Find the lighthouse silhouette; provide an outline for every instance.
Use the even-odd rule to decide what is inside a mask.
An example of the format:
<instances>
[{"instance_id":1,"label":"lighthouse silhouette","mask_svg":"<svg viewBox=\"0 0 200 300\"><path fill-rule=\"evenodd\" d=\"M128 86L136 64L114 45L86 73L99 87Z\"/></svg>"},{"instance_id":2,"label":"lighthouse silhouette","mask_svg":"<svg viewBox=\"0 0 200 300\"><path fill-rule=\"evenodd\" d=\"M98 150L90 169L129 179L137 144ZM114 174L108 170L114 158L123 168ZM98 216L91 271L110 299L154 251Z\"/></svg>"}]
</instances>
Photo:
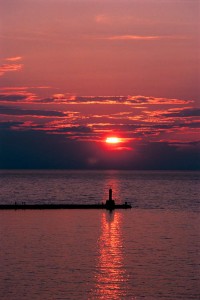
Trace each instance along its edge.
<instances>
[{"instance_id":1,"label":"lighthouse silhouette","mask_svg":"<svg viewBox=\"0 0 200 300\"><path fill-rule=\"evenodd\" d=\"M113 210L115 207L115 202L112 198L112 189L109 189L109 198L106 202L106 208L110 210Z\"/></svg>"}]
</instances>

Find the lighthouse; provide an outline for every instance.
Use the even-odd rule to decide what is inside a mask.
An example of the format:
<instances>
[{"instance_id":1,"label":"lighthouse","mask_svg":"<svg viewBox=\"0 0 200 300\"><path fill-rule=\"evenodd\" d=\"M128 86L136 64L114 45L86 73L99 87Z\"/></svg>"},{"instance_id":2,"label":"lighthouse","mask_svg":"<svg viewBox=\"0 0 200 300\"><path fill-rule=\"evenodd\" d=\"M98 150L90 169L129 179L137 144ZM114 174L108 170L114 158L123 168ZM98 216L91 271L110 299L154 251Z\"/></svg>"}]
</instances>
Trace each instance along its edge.
<instances>
[{"instance_id":1,"label":"lighthouse","mask_svg":"<svg viewBox=\"0 0 200 300\"><path fill-rule=\"evenodd\" d=\"M111 210L113 210L115 207L115 202L112 198L112 189L109 189L109 198L106 202L106 209Z\"/></svg>"}]
</instances>

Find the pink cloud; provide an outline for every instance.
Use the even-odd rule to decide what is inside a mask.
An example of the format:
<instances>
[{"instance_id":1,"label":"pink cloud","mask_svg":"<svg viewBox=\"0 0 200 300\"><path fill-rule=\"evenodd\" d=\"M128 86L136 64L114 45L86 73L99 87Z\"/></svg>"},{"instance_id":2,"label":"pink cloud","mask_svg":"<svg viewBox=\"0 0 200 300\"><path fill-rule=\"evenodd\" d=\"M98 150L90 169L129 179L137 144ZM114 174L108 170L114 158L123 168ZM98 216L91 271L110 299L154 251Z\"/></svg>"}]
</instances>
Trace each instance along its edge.
<instances>
[{"instance_id":1,"label":"pink cloud","mask_svg":"<svg viewBox=\"0 0 200 300\"><path fill-rule=\"evenodd\" d=\"M13 62L21 60L23 58L21 56L18 56L14 57L6 58L6 61L10 61Z\"/></svg>"},{"instance_id":2,"label":"pink cloud","mask_svg":"<svg viewBox=\"0 0 200 300\"><path fill-rule=\"evenodd\" d=\"M176 39L174 40L181 39L188 39L188 37L184 36L175 36L155 35L147 35L149 36L141 35L112 35L114 36L95 37L95 39L108 40L144 40L146 41L151 40L155 40L172 39Z\"/></svg>"},{"instance_id":3,"label":"pink cloud","mask_svg":"<svg viewBox=\"0 0 200 300\"><path fill-rule=\"evenodd\" d=\"M6 72L18 71L22 69L23 65L21 64L4 64L0 66L0 76L4 75Z\"/></svg>"},{"instance_id":4,"label":"pink cloud","mask_svg":"<svg viewBox=\"0 0 200 300\"><path fill-rule=\"evenodd\" d=\"M33 93L23 90L19 90L11 92L6 92L0 93L0 102L33 102L37 99L37 96Z\"/></svg>"},{"instance_id":5,"label":"pink cloud","mask_svg":"<svg viewBox=\"0 0 200 300\"><path fill-rule=\"evenodd\" d=\"M195 102L191 100L174 99L164 98L159 98L143 96L128 96L127 101L127 103L132 104L140 104L144 105L145 104L162 105L181 105Z\"/></svg>"}]
</instances>

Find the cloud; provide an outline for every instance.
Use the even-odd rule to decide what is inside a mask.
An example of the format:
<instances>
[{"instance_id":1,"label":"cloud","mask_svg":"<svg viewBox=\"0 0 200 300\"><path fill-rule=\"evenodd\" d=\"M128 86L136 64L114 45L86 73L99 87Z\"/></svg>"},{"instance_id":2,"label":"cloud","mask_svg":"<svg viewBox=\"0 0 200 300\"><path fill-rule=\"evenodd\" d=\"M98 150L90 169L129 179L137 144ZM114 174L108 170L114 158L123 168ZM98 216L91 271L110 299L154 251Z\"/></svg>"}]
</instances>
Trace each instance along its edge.
<instances>
[{"instance_id":1,"label":"cloud","mask_svg":"<svg viewBox=\"0 0 200 300\"><path fill-rule=\"evenodd\" d=\"M189 39L185 36L177 36L171 35L173 36L161 35L125 35L112 35L114 36L93 37L93 39L105 40L116 41L126 41L124 40L131 41L151 41L156 40L173 39L175 40L180 39Z\"/></svg>"},{"instance_id":2,"label":"cloud","mask_svg":"<svg viewBox=\"0 0 200 300\"><path fill-rule=\"evenodd\" d=\"M16 102L20 101L20 102L24 101L28 101L30 102L36 100L36 98L37 98L35 94L24 90L20 90L16 91L11 91L3 93L0 94L0 102Z\"/></svg>"},{"instance_id":3,"label":"cloud","mask_svg":"<svg viewBox=\"0 0 200 300\"><path fill-rule=\"evenodd\" d=\"M99 141L104 139L107 134L118 134L123 138L131 140L129 141L138 140L151 141L167 139L185 140L187 136L193 142L197 137L197 130L200 123L196 120L200 113L200 110L186 105L193 102L190 100L159 98L148 96L139 95L133 96L77 96L72 94L62 93L56 93L49 97L45 98L40 97L35 94L30 92L31 87L10 87L1 89L0 100L2 104L0 107L0 112L2 120L8 121L15 121L22 120L27 123L14 127L14 130L26 130L43 131L49 134L64 135L71 139L93 141ZM129 148L129 145L124 146Z\"/></svg>"},{"instance_id":4,"label":"cloud","mask_svg":"<svg viewBox=\"0 0 200 300\"><path fill-rule=\"evenodd\" d=\"M6 87L0 87L0 91L4 91L2 92L7 91L7 92L10 91L24 91L28 89L30 87L25 86L27 87L23 86L15 87L8 86Z\"/></svg>"},{"instance_id":5,"label":"cloud","mask_svg":"<svg viewBox=\"0 0 200 300\"><path fill-rule=\"evenodd\" d=\"M195 128L193 129L197 128L200 128L200 120L199 122L197 121L198 122L192 121L194 122L185 122L182 126L182 127Z\"/></svg>"},{"instance_id":6,"label":"cloud","mask_svg":"<svg viewBox=\"0 0 200 300\"><path fill-rule=\"evenodd\" d=\"M200 108L185 108L183 109L174 109L168 110L168 112L162 114L162 116L167 117L180 118L195 117L200 116Z\"/></svg>"},{"instance_id":7,"label":"cloud","mask_svg":"<svg viewBox=\"0 0 200 300\"><path fill-rule=\"evenodd\" d=\"M20 86L18 87L0 87L0 102L10 102L8 103L14 102L12 103L16 102L27 103L27 102L32 103L38 102L42 103L46 103L43 99L39 98L38 94L39 94L41 90L45 89L49 89L52 87L48 86ZM49 103L53 101L47 101Z\"/></svg>"},{"instance_id":8,"label":"cloud","mask_svg":"<svg viewBox=\"0 0 200 300\"><path fill-rule=\"evenodd\" d=\"M178 145L182 145L193 146L191 147L196 146L199 148L200 148L200 141L186 142L171 141L168 141L168 144L171 145L175 145L176 146Z\"/></svg>"},{"instance_id":9,"label":"cloud","mask_svg":"<svg viewBox=\"0 0 200 300\"><path fill-rule=\"evenodd\" d=\"M6 86L8 87L0 87L0 91L24 91L32 89L49 89L53 87L49 86L20 86L12 87Z\"/></svg>"},{"instance_id":10,"label":"cloud","mask_svg":"<svg viewBox=\"0 0 200 300\"><path fill-rule=\"evenodd\" d=\"M51 88L44 85L44 87L12 87L0 88L1 93L0 96L0 101L7 101L11 102L20 101L27 101L37 103L42 103L49 104L53 103L62 104L102 104L100 105L106 104L110 105L111 104L117 104L132 105L136 108L140 106L149 104L156 105L180 105L192 103L194 102L191 100L174 99L162 98L158 98L150 96L143 96L139 95L133 96L132 95L126 96L78 96L71 94L58 93L54 94L50 97L42 98L31 92L29 90L33 89L34 90L46 88Z\"/></svg>"},{"instance_id":11,"label":"cloud","mask_svg":"<svg viewBox=\"0 0 200 300\"><path fill-rule=\"evenodd\" d=\"M10 61L13 62L21 60L23 58L21 56L18 56L14 57L6 58L6 61Z\"/></svg>"},{"instance_id":12,"label":"cloud","mask_svg":"<svg viewBox=\"0 0 200 300\"><path fill-rule=\"evenodd\" d=\"M74 134L81 136L79 135L84 135L90 133L92 133L92 129L90 127L86 126L75 125L73 126L66 126L68 125L58 128L60 127L51 127L52 130L57 133L67 133L75 135Z\"/></svg>"},{"instance_id":13,"label":"cloud","mask_svg":"<svg viewBox=\"0 0 200 300\"><path fill-rule=\"evenodd\" d=\"M27 99L26 98L26 96L22 94L0 94L0 101L8 101L15 102L19 101Z\"/></svg>"},{"instance_id":14,"label":"cloud","mask_svg":"<svg viewBox=\"0 0 200 300\"><path fill-rule=\"evenodd\" d=\"M6 122L0 122L0 131L2 131L6 129L7 131L7 129L11 129L16 126L18 127L19 126L23 125L24 122L10 121Z\"/></svg>"},{"instance_id":15,"label":"cloud","mask_svg":"<svg viewBox=\"0 0 200 300\"><path fill-rule=\"evenodd\" d=\"M21 70L23 66L22 64L4 64L0 66L0 76L4 75L6 72L10 72L17 71Z\"/></svg>"},{"instance_id":16,"label":"cloud","mask_svg":"<svg viewBox=\"0 0 200 300\"><path fill-rule=\"evenodd\" d=\"M149 169L158 170L158 169L165 170L175 169L186 170L194 170L199 169L199 143L197 142L180 144L171 142L147 142L133 141L130 147L133 149L121 149L121 151L115 151L109 150L103 144L85 141L70 140L66 135L51 135L44 132L28 131L6 131L0 130L0 138L1 142L0 153L1 158L0 163L0 168L14 168L37 169L45 168L58 169L85 169L89 168L102 169L134 169L145 170Z\"/></svg>"},{"instance_id":17,"label":"cloud","mask_svg":"<svg viewBox=\"0 0 200 300\"><path fill-rule=\"evenodd\" d=\"M70 103L70 101L74 103L88 103L93 104L91 103L108 104L135 104L142 105L151 104L156 105L171 104L175 105L192 103L194 101L190 100L173 99L163 98L159 98L143 96L87 96L83 97L80 96L76 97L72 100L68 100Z\"/></svg>"},{"instance_id":18,"label":"cloud","mask_svg":"<svg viewBox=\"0 0 200 300\"><path fill-rule=\"evenodd\" d=\"M31 116L35 116L52 117L64 117L68 114L61 112L57 111L41 110L37 110L23 109L16 107L0 106L0 115L13 115L24 116L26 115Z\"/></svg>"},{"instance_id":19,"label":"cloud","mask_svg":"<svg viewBox=\"0 0 200 300\"><path fill-rule=\"evenodd\" d=\"M23 66L23 64L18 63L14 63L21 60L22 58L21 56L17 56L15 57L10 57L5 59L5 61L11 62L8 64L9 63L5 63L1 65L0 66L0 76L3 76L6 72L10 72L17 71L21 70Z\"/></svg>"},{"instance_id":20,"label":"cloud","mask_svg":"<svg viewBox=\"0 0 200 300\"><path fill-rule=\"evenodd\" d=\"M132 104L139 104L143 105L147 104L160 105L179 105L191 103L194 101L190 100L174 99L165 98L161 98L142 96L128 96L127 101L127 103Z\"/></svg>"},{"instance_id":21,"label":"cloud","mask_svg":"<svg viewBox=\"0 0 200 300\"><path fill-rule=\"evenodd\" d=\"M166 110L157 110L151 111L145 110L144 113L150 118L151 122L158 122L160 119L160 122L173 122L177 124L181 124L177 122L185 122L185 124L189 122L185 121L188 119L192 119L192 123L193 122L200 116L200 108L188 107L189 108L186 107L182 108L173 108ZM148 118L147 121L148 123Z\"/></svg>"},{"instance_id":22,"label":"cloud","mask_svg":"<svg viewBox=\"0 0 200 300\"><path fill-rule=\"evenodd\" d=\"M42 99L41 101L48 102L56 102L74 104L109 104L124 103L127 99L127 97L125 96L78 96L66 94L55 94L51 97L53 98Z\"/></svg>"},{"instance_id":23,"label":"cloud","mask_svg":"<svg viewBox=\"0 0 200 300\"><path fill-rule=\"evenodd\" d=\"M135 105L133 104L142 105L150 104L157 105L165 105L163 104L170 105L181 105L191 103L194 101L190 100L174 99L162 98L158 98L149 96L139 96L141 95L135 96L80 96L70 95L60 94L56 94L51 98L49 98L38 100L39 101L47 103L58 102L62 103L81 104L124 104Z\"/></svg>"}]
</instances>

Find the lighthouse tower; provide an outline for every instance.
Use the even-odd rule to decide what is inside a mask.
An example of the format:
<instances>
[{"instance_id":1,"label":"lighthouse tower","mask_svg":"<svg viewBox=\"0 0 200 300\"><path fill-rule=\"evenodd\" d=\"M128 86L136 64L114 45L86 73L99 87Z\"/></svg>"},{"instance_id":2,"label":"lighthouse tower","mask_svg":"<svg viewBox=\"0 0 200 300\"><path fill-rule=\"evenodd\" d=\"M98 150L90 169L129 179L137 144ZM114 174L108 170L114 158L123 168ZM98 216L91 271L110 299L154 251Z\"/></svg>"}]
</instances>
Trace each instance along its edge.
<instances>
[{"instance_id":1,"label":"lighthouse tower","mask_svg":"<svg viewBox=\"0 0 200 300\"><path fill-rule=\"evenodd\" d=\"M115 202L112 198L112 189L109 189L109 200L106 201L106 209L113 210L115 207Z\"/></svg>"}]
</instances>

